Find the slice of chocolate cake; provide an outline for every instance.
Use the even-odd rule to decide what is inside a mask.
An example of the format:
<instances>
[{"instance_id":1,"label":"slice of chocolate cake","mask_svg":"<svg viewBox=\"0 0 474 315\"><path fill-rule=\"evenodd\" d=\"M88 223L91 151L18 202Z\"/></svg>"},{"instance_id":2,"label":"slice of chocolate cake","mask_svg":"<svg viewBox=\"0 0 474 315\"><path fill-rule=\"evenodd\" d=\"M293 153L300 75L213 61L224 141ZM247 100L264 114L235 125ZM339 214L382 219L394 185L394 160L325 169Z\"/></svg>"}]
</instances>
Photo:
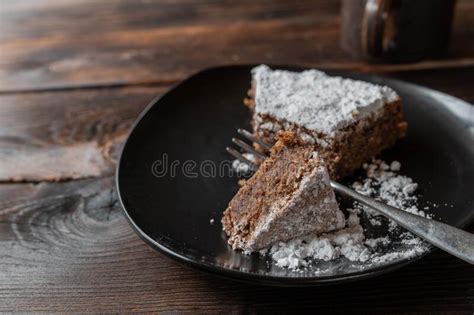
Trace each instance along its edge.
<instances>
[{"instance_id":1,"label":"slice of chocolate cake","mask_svg":"<svg viewBox=\"0 0 474 315\"><path fill-rule=\"evenodd\" d=\"M355 80L329 76L319 70L309 70L301 72L293 72L281 70L273 70L263 64L252 70L252 87L249 92L250 98L245 101L253 113L253 132L267 142L272 142L277 132L281 130L293 131L305 142L313 145L327 165L331 178L337 179L350 174L365 162L392 145L405 134L407 124L403 121L401 101L397 93L388 87Z\"/></svg>"},{"instance_id":2,"label":"slice of chocolate cake","mask_svg":"<svg viewBox=\"0 0 474 315\"><path fill-rule=\"evenodd\" d=\"M334 193L330 186L329 177L324 163L315 152L313 146L302 143L293 132L285 132L278 135L278 140L272 149L271 155L262 163L257 171L241 188L231 201L225 212L222 220L223 228L229 237L229 243L234 249L238 248L248 251L256 251L270 246L279 241L287 241L294 238L311 234L317 234L343 228L345 224L345 219L336 202Z\"/></svg>"}]
</instances>

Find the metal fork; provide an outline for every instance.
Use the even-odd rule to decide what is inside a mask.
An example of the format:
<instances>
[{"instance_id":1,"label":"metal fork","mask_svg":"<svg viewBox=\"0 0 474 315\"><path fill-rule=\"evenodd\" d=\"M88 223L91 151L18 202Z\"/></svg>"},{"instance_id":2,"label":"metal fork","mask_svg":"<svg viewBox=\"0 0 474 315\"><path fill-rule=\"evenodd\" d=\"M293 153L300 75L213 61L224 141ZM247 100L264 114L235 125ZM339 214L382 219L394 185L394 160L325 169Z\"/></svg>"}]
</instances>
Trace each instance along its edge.
<instances>
[{"instance_id":1,"label":"metal fork","mask_svg":"<svg viewBox=\"0 0 474 315\"><path fill-rule=\"evenodd\" d=\"M441 222L415 215L385 204L374 199L361 194L335 181L330 181L331 186L337 193L351 198L373 209L388 218L394 221L399 225L422 238L437 247L471 264L474 264L474 235L465 231ZM232 142L246 152L254 154L263 162L267 155L256 150L249 144L237 138L233 138ZM266 143L248 131L243 129L238 129L238 133L246 139L250 141L259 144L267 153L273 145ZM237 150L227 146L226 151L243 163L247 164L254 172L259 166L245 157Z\"/></svg>"}]
</instances>

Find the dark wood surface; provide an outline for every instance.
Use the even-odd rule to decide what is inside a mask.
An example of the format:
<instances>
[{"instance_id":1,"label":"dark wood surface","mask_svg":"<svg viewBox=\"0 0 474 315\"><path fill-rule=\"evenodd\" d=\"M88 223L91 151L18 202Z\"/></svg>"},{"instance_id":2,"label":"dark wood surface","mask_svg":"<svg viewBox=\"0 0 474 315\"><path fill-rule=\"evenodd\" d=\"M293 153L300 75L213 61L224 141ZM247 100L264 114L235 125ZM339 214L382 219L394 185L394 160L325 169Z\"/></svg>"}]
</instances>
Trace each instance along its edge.
<instances>
[{"instance_id":1,"label":"dark wood surface","mask_svg":"<svg viewBox=\"0 0 474 315\"><path fill-rule=\"evenodd\" d=\"M244 0L240 1L190 0L170 1L115 1L111 3L101 0L62 1L58 0L23 0L9 1L3 0L0 15L0 91L10 91L48 89L76 86L143 84L170 84L202 68L217 64L256 63L262 62L277 64L296 63L316 67L357 69L367 71L395 71L401 69L412 69L474 65L474 2L470 0L459 1L454 24L453 40L448 56L442 60L430 60L415 64L367 66L364 62L352 59L339 48L339 1Z\"/></svg>"},{"instance_id":2,"label":"dark wood surface","mask_svg":"<svg viewBox=\"0 0 474 315\"><path fill-rule=\"evenodd\" d=\"M349 57L339 49L339 3L335 1L141 1L96 1L22 0L0 2L0 311L45 312L107 312L164 311L238 312L311 310L349 312L474 313L474 270L471 266L439 251L403 269L375 278L340 286L313 288L273 288L237 283L186 267L152 250L135 235L118 209L113 176L118 150L135 118L151 99L163 93L174 83L195 71L210 65L257 62L293 64L376 72L435 88L474 103L474 1L458 1L451 50L446 58L401 65L369 65Z\"/></svg>"}]
</instances>

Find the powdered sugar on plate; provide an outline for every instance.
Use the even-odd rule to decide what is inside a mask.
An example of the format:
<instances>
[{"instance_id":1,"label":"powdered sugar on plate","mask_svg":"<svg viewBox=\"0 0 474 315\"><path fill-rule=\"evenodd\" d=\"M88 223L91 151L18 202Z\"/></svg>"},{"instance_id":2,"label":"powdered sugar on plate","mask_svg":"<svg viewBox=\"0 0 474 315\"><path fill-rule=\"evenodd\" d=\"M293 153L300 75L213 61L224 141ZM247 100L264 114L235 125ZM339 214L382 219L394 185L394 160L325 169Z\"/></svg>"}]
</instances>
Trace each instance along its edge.
<instances>
[{"instance_id":1,"label":"powdered sugar on plate","mask_svg":"<svg viewBox=\"0 0 474 315\"><path fill-rule=\"evenodd\" d=\"M423 210L418 209L418 199L415 193L418 186L410 177L398 174L398 172L401 168L401 164L396 160L389 165L383 161L375 159L369 164L364 164L365 176L361 181L357 181L352 184L352 188L358 192L384 202L389 205L406 211L418 215L430 218L432 217ZM381 219L384 217L368 207L356 203L355 208L364 211L372 225L381 225ZM389 228L391 231L397 227L396 222L390 221Z\"/></svg>"},{"instance_id":2,"label":"powdered sugar on plate","mask_svg":"<svg viewBox=\"0 0 474 315\"><path fill-rule=\"evenodd\" d=\"M239 175L247 175L251 173L252 172L252 168L246 163L240 161L240 160L237 159L232 162L232 167L235 172ZM244 153L241 155L253 163L257 163L257 158L254 154L250 153Z\"/></svg>"},{"instance_id":3,"label":"powdered sugar on plate","mask_svg":"<svg viewBox=\"0 0 474 315\"><path fill-rule=\"evenodd\" d=\"M328 261L343 256L352 261L367 261L370 257L370 251L363 245L364 239L363 229L359 222L357 214L353 213L349 216L347 227L343 229L333 233L324 234L318 237L299 238L285 243L281 242L271 247L269 252L277 266L293 269L297 269L301 267L306 267L315 260L321 260Z\"/></svg>"},{"instance_id":4,"label":"powdered sugar on plate","mask_svg":"<svg viewBox=\"0 0 474 315\"><path fill-rule=\"evenodd\" d=\"M260 254L269 254L277 266L294 270L311 270L318 274L325 273L322 262L338 259L344 259L354 264L354 267L361 269L401 259L411 259L429 250L429 245L414 235L399 228L396 223L383 217L373 210L354 202L353 208L348 210L350 214L345 228L336 232L296 239L286 242L281 242ZM398 174L402 165L396 161L388 164L381 160L374 160L370 163L364 164L365 176L351 186L360 193L375 198L393 206L424 217L431 217L424 211L418 209L416 191L417 185L412 179L404 175ZM368 229L379 229L378 235L367 235ZM368 225L364 231L363 225ZM361 219L365 221L361 224Z\"/></svg>"}]
</instances>

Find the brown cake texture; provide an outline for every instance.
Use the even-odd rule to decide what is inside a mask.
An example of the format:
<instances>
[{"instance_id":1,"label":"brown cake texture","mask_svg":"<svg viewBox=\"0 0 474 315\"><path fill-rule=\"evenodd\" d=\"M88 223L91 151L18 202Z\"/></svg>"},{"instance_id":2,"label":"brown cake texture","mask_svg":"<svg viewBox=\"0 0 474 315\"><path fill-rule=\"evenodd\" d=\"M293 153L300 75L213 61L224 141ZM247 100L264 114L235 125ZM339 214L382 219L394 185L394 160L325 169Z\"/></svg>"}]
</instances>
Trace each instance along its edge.
<instances>
[{"instance_id":1,"label":"brown cake texture","mask_svg":"<svg viewBox=\"0 0 474 315\"><path fill-rule=\"evenodd\" d=\"M276 135L281 130L292 131L305 142L312 145L326 164L331 178L336 180L351 174L365 162L377 155L383 150L394 145L397 140L406 134L407 125L403 118L402 104L398 95L389 88L365 82L328 76L316 69L299 73L281 70L272 70L264 65L253 69L252 85L245 103L251 110L253 116L252 125L254 134L269 143L273 143ZM341 118L340 113L348 108L352 110Z\"/></svg>"},{"instance_id":2,"label":"brown cake texture","mask_svg":"<svg viewBox=\"0 0 474 315\"><path fill-rule=\"evenodd\" d=\"M342 228L345 224L344 214L339 210L333 191L330 186L329 177L323 161L319 158L312 145L304 144L293 132L281 132L269 158L262 163L256 173L248 180L244 184L231 201L225 212L222 220L223 228L229 237L228 242L234 249L238 248L248 251L257 251L268 247L279 241L285 241L310 234L318 234Z\"/></svg>"},{"instance_id":3,"label":"brown cake texture","mask_svg":"<svg viewBox=\"0 0 474 315\"><path fill-rule=\"evenodd\" d=\"M344 227L345 219L336 202L329 178L338 179L351 174L365 162L377 155L384 149L391 147L397 140L405 135L407 125L403 118L401 101L397 93L388 87L361 81L330 76L318 70L295 72L271 69L262 64L252 70L252 86L244 103L251 109L253 133L268 143L275 143L268 158L262 163L257 171L241 188L231 201L222 218L223 229L229 237L229 243L232 247L252 251L268 247L279 241L286 241L310 234L320 234Z\"/></svg>"}]
</instances>

